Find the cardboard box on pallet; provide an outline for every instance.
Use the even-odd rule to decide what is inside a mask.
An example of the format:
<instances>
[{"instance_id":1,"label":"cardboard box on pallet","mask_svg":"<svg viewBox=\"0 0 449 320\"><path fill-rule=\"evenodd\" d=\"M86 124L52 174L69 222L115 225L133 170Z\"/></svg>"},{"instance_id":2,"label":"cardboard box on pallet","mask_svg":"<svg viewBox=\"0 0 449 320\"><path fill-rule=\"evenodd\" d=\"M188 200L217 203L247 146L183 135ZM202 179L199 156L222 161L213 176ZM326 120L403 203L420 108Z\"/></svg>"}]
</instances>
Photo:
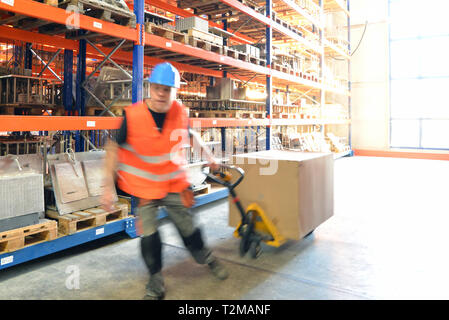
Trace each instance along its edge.
<instances>
[{"instance_id":1,"label":"cardboard box on pallet","mask_svg":"<svg viewBox=\"0 0 449 320\"><path fill-rule=\"evenodd\" d=\"M288 239L299 240L328 219L333 215L333 155L329 153L307 153L291 151L270 150L233 156L233 164L242 168L245 172L245 178L235 190L244 208L254 202L259 205L281 234ZM233 201L229 198L229 225L236 228L242 219Z\"/></svg>"}]
</instances>

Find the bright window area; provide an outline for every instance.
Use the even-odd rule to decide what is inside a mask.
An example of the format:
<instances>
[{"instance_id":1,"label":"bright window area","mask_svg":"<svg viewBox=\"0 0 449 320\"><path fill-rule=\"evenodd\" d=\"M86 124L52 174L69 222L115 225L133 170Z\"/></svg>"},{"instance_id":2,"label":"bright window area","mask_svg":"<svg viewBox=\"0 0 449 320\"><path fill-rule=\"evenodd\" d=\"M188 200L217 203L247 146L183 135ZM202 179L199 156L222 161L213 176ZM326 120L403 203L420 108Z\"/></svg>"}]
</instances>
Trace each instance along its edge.
<instances>
[{"instance_id":1,"label":"bright window area","mask_svg":"<svg viewBox=\"0 0 449 320\"><path fill-rule=\"evenodd\" d=\"M390 14L390 96L391 116L390 147L434 149L449 149L449 100L447 96L449 89L449 64L447 60L449 56L449 24L447 20L447 12L449 12L449 1L443 0L430 0L425 2L413 0L390 0L389 4Z\"/></svg>"}]
</instances>

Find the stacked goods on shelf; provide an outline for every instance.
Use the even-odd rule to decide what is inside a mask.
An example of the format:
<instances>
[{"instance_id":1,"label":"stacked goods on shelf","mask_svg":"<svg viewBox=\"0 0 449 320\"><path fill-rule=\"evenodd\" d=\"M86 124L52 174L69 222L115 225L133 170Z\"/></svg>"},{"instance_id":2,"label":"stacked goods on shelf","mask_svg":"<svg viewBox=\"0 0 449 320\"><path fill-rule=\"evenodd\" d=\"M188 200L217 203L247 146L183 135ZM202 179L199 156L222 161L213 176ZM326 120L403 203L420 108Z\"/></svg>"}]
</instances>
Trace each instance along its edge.
<instances>
[{"instance_id":1,"label":"stacked goods on shelf","mask_svg":"<svg viewBox=\"0 0 449 320\"><path fill-rule=\"evenodd\" d=\"M176 20L176 31L180 32L187 33L188 37L189 44L195 46L197 40L201 40L206 41L213 44L221 46L223 45L223 38L214 34L209 32L209 28L208 21L195 16ZM162 26L166 27L171 24L167 23Z\"/></svg>"},{"instance_id":2,"label":"stacked goods on shelf","mask_svg":"<svg viewBox=\"0 0 449 320\"><path fill-rule=\"evenodd\" d=\"M319 82L319 69L320 71L319 57L315 55L311 54L306 56L302 54L295 49L287 46L277 46L273 48L273 56L272 69L291 74L292 73L296 74L301 78L309 80L316 82Z\"/></svg>"},{"instance_id":3,"label":"stacked goods on shelf","mask_svg":"<svg viewBox=\"0 0 449 320\"><path fill-rule=\"evenodd\" d=\"M306 74L310 74L312 76L312 80L314 79L318 79L319 75L320 67L320 62L319 57L315 56L316 55L311 55L307 57L306 56L304 71Z\"/></svg>"},{"instance_id":4,"label":"stacked goods on shelf","mask_svg":"<svg viewBox=\"0 0 449 320\"><path fill-rule=\"evenodd\" d=\"M291 65L293 70L296 72L304 72L305 58L304 56L297 52L298 51L293 50L291 53L293 57Z\"/></svg>"},{"instance_id":5,"label":"stacked goods on shelf","mask_svg":"<svg viewBox=\"0 0 449 320\"><path fill-rule=\"evenodd\" d=\"M183 99L184 104L189 108L189 116L196 118L205 118L209 117L216 118L265 118L266 113L265 98L260 91L256 91L252 90L247 87L243 87L241 83L228 78L218 78L215 86L206 86L206 99ZM257 95L252 97L253 92Z\"/></svg>"},{"instance_id":6,"label":"stacked goods on shelf","mask_svg":"<svg viewBox=\"0 0 449 320\"><path fill-rule=\"evenodd\" d=\"M173 22L174 20L171 18L166 16L166 12L164 11L163 11L159 13L153 11L159 11L155 8L150 10L153 10L151 11L145 10L144 13L144 19L145 23L149 22L153 23L157 25L161 25L165 23Z\"/></svg>"},{"instance_id":7,"label":"stacked goods on shelf","mask_svg":"<svg viewBox=\"0 0 449 320\"><path fill-rule=\"evenodd\" d=\"M313 132L309 133L299 133L290 135L291 142L290 143L294 146L293 149L298 149L302 151L313 152L330 152L331 150L329 144L325 140L324 135L320 132Z\"/></svg>"},{"instance_id":8,"label":"stacked goods on shelf","mask_svg":"<svg viewBox=\"0 0 449 320\"><path fill-rule=\"evenodd\" d=\"M347 30L343 27L341 22L339 18L335 15L331 13L325 14L325 26L324 31L326 39L331 43L349 55L348 48L349 43L347 39Z\"/></svg>"},{"instance_id":9,"label":"stacked goods on shelf","mask_svg":"<svg viewBox=\"0 0 449 320\"><path fill-rule=\"evenodd\" d=\"M18 156L8 155L0 158L0 231L9 230L39 223L39 219L44 210L43 173L43 167L37 154L35 155L24 155Z\"/></svg>"},{"instance_id":10,"label":"stacked goods on shelf","mask_svg":"<svg viewBox=\"0 0 449 320\"><path fill-rule=\"evenodd\" d=\"M48 163L51 179L51 186L46 186L46 208L60 214L68 214L96 207L100 205L100 197L104 188L104 176L103 163L105 154L104 150L94 152L65 153L48 155ZM119 201L114 191L114 200Z\"/></svg>"},{"instance_id":11,"label":"stacked goods on shelf","mask_svg":"<svg viewBox=\"0 0 449 320\"><path fill-rule=\"evenodd\" d=\"M324 120L347 120L348 118L348 114L343 105L339 104L334 104L326 103L326 104L322 106L322 110L321 117Z\"/></svg>"},{"instance_id":12,"label":"stacked goods on shelf","mask_svg":"<svg viewBox=\"0 0 449 320\"><path fill-rule=\"evenodd\" d=\"M348 81L347 77L337 76L343 74L342 69L341 71L342 66L335 61L335 59L331 59L327 58L323 67L323 71L324 83L330 87L342 90L347 90L348 86Z\"/></svg>"},{"instance_id":13,"label":"stacked goods on shelf","mask_svg":"<svg viewBox=\"0 0 449 320\"><path fill-rule=\"evenodd\" d=\"M248 55L252 57L259 58L260 58L260 50L258 47L247 44L242 44L238 45L234 45L230 47Z\"/></svg>"},{"instance_id":14,"label":"stacked goods on shelf","mask_svg":"<svg viewBox=\"0 0 449 320\"><path fill-rule=\"evenodd\" d=\"M322 132L313 131L317 129L307 129L308 132L304 132L294 127L289 127L281 130L283 132L277 131L274 135L278 136L283 148L290 150L294 150L308 152L331 152L331 145L329 141L326 141L326 139Z\"/></svg>"},{"instance_id":15,"label":"stacked goods on shelf","mask_svg":"<svg viewBox=\"0 0 449 320\"><path fill-rule=\"evenodd\" d=\"M153 34L167 39L176 41L181 43L188 44L188 38L186 34L179 31L176 31L175 27L167 23L163 25L159 25L152 22L146 22L145 25L145 32Z\"/></svg>"},{"instance_id":16,"label":"stacked goods on shelf","mask_svg":"<svg viewBox=\"0 0 449 320\"><path fill-rule=\"evenodd\" d=\"M331 145L331 150L334 152L338 153L348 151L350 150L350 146L343 142L344 138L338 137L334 135L335 134L329 132L327 135L326 135Z\"/></svg>"},{"instance_id":17,"label":"stacked goods on shelf","mask_svg":"<svg viewBox=\"0 0 449 320\"><path fill-rule=\"evenodd\" d=\"M106 113L107 115L105 108L98 102L100 101L108 107L113 100L114 104L109 109L114 115L121 116L123 113L123 108L131 104L132 98L131 79L121 70L117 68L104 66L101 69L98 76L92 76L86 84L87 89L94 95L87 95L89 97L86 102L87 109L86 114L94 116ZM144 98L147 98L149 94L149 85L147 81L144 81L143 86Z\"/></svg>"},{"instance_id":18,"label":"stacked goods on shelf","mask_svg":"<svg viewBox=\"0 0 449 320\"><path fill-rule=\"evenodd\" d=\"M320 18L321 10L320 6L311 0L294 0L295 3L303 9L307 11L313 18L319 20Z\"/></svg>"},{"instance_id":19,"label":"stacked goods on shelf","mask_svg":"<svg viewBox=\"0 0 449 320\"><path fill-rule=\"evenodd\" d=\"M208 21L199 17L193 16L194 17L189 17L176 20L176 30L181 31L181 32L188 31L193 29L199 31L207 33L209 32L209 26Z\"/></svg>"},{"instance_id":20,"label":"stacked goods on shelf","mask_svg":"<svg viewBox=\"0 0 449 320\"><path fill-rule=\"evenodd\" d=\"M73 6L77 7L79 13L110 22L131 27L135 27L136 23L135 13L129 9L124 0L71 0L69 1L59 1L58 6L73 11Z\"/></svg>"}]
</instances>

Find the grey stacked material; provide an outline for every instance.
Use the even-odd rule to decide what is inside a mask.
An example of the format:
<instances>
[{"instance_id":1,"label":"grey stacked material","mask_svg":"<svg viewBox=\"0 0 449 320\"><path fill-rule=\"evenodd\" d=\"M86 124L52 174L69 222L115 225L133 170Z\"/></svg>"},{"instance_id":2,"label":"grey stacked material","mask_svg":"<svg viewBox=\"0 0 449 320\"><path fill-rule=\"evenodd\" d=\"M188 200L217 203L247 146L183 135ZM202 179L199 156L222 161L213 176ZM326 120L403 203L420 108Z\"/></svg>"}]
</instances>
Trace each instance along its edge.
<instances>
[{"instance_id":1,"label":"grey stacked material","mask_svg":"<svg viewBox=\"0 0 449 320\"><path fill-rule=\"evenodd\" d=\"M0 225L2 219L5 219L44 211L44 194L43 175L38 173L28 172L24 173L9 174L0 176Z\"/></svg>"},{"instance_id":2,"label":"grey stacked material","mask_svg":"<svg viewBox=\"0 0 449 320\"><path fill-rule=\"evenodd\" d=\"M0 232L25 227L39 223L39 213L30 213L32 214L28 214L9 218L1 219L0 222Z\"/></svg>"},{"instance_id":3,"label":"grey stacked material","mask_svg":"<svg viewBox=\"0 0 449 320\"><path fill-rule=\"evenodd\" d=\"M62 154L48 155L48 163L51 176L52 185L52 189L47 189L46 191L49 198L47 202L47 208L58 212L60 215L73 212L92 208L100 205L100 197L104 186L103 167L104 151L87 152L75 153L71 160L67 154ZM114 188L114 202L119 200L118 199Z\"/></svg>"},{"instance_id":4,"label":"grey stacked material","mask_svg":"<svg viewBox=\"0 0 449 320\"><path fill-rule=\"evenodd\" d=\"M158 25L166 25L170 22L171 22L175 21L172 19L156 13L145 10L144 13L144 21L154 23Z\"/></svg>"},{"instance_id":5,"label":"grey stacked material","mask_svg":"<svg viewBox=\"0 0 449 320\"><path fill-rule=\"evenodd\" d=\"M54 165L56 176L58 180L59 184L59 189L62 203L67 203L75 201L84 199L88 197L88 193L83 171L79 162L71 163L67 162L65 163L58 163Z\"/></svg>"},{"instance_id":6,"label":"grey stacked material","mask_svg":"<svg viewBox=\"0 0 449 320\"><path fill-rule=\"evenodd\" d=\"M206 89L207 99L215 99L228 100L228 99L245 100L246 98L246 88L239 88L235 86L235 81L229 78L218 78L216 82L216 86L212 87L207 87Z\"/></svg>"},{"instance_id":7,"label":"grey stacked material","mask_svg":"<svg viewBox=\"0 0 449 320\"><path fill-rule=\"evenodd\" d=\"M171 24L167 23L164 23L162 26L167 29L175 31L177 31L176 27Z\"/></svg>"},{"instance_id":8,"label":"grey stacked material","mask_svg":"<svg viewBox=\"0 0 449 320\"><path fill-rule=\"evenodd\" d=\"M94 160L87 160L83 161L83 165L89 196L99 196L103 194L104 186L103 178L104 162L99 159Z\"/></svg>"},{"instance_id":9,"label":"grey stacked material","mask_svg":"<svg viewBox=\"0 0 449 320\"><path fill-rule=\"evenodd\" d=\"M250 56L257 58L260 58L260 49L257 47L247 44L238 44L240 45L235 45L231 46L231 48L247 54Z\"/></svg>"},{"instance_id":10,"label":"grey stacked material","mask_svg":"<svg viewBox=\"0 0 449 320\"><path fill-rule=\"evenodd\" d=\"M195 29L208 33L209 29L208 21L195 16L193 17L189 17L177 20L176 21L176 30L179 31L187 31L185 30Z\"/></svg>"}]
</instances>

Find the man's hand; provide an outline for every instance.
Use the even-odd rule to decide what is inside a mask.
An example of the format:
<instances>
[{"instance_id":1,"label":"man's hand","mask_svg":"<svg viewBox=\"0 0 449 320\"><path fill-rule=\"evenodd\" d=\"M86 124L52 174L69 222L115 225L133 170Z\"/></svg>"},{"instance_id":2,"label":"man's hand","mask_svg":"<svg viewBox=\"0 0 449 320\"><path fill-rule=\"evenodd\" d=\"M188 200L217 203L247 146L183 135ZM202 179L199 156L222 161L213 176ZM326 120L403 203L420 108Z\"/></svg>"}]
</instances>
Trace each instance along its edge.
<instances>
[{"instance_id":1,"label":"man's hand","mask_svg":"<svg viewBox=\"0 0 449 320\"><path fill-rule=\"evenodd\" d=\"M104 211L111 211L115 209L114 205L114 198L113 191L108 187L106 187L101 197L101 205Z\"/></svg>"},{"instance_id":2,"label":"man's hand","mask_svg":"<svg viewBox=\"0 0 449 320\"><path fill-rule=\"evenodd\" d=\"M220 166L215 160L215 159L212 158L210 159L209 160L208 166L211 168L212 172L215 172L219 170Z\"/></svg>"}]
</instances>

